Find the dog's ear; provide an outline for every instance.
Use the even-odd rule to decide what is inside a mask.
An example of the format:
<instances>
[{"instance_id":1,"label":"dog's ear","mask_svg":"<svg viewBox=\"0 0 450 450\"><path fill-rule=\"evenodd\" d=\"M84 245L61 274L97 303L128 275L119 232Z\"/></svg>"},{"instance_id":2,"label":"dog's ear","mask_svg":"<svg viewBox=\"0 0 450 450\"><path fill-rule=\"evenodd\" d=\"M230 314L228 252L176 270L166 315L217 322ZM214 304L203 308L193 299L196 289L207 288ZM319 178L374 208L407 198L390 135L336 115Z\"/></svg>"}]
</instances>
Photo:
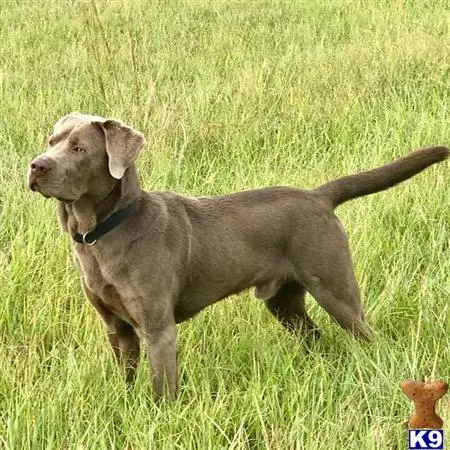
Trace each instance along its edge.
<instances>
[{"instance_id":1,"label":"dog's ear","mask_svg":"<svg viewBox=\"0 0 450 450\"><path fill-rule=\"evenodd\" d=\"M145 144L145 140L142 134L136 130L118 120L112 119L107 119L104 121L95 122L103 131L105 136L106 150L109 160L109 169L111 176L117 179L121 179L125 173L126 169L134 163Z\"/></svg>"}]
</instances>

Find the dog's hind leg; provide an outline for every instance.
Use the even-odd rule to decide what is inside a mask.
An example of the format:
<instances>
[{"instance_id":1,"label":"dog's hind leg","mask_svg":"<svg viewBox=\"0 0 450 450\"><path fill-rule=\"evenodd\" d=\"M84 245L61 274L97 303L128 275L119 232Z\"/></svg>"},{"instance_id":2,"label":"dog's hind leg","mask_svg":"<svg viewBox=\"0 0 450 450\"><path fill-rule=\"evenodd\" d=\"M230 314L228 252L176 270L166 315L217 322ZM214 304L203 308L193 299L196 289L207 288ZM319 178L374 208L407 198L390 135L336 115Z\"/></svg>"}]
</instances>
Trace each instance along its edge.
<instances>
[{"instance_id":1,"label":"dog's hind leg","mask_svg":"<svg viewBox=\"0 0 450 450\"><path fill-rule=\"evenodd\" d=\"M373 333L365 321L362 303L360 297L360 293L353 269L352 259L345 230L335 216L328 217L325 213L317 223L310 235L310 245L300 253L297 268L298 280L315 299L340 326L353 333L356 337L367 340L371 337Z\"/></svg>"},{"instance_id":2,"label":"dog's hind leg","mask_svg":"<svg viewBox=\"0 0 450 450\"><path fill-rule=\"evenodd\" d=\"M365 321L364 316L363 307L361 302L359 289L351 265L351 261L341 261L345 257L341 252L333 263L333 270L324 271L316 270L314 275L309 276L305 281L305 286L308 291L315 299L341 327L353 333L356 337L364 340L368 340L372 337L373 333Z\"/></svg>"},{"instance_id":3,"label":"dog's hind leg","mask_svg":"<svg viewBox=\"0 0 450 450\"><path fill-rule=\"evenodd\" d=\"M305 290L298 282L292 281L283 283L274 296L266 300L265 303L268 309L279 321L284 327L293 332L300 331L308 338L319 338L320 332L315 324L309 316L305 307Z\"/></svg>"},{"instance_id":4,"label":"dog's hind leg","mask_svg":"<svg viewBox=\"0 0 450 450\"><path fill-rule=\"evenodd\" d=\"M308 287L308 290L317 301L341 327L353 333L358 338L364 340L368 340L372 337L373 332L365 321L363 312L357 303L356 298L353 298L354 302L348 302L350 297L341 297L342 293L339 294L339 297L327 286L320 281L318 281Z\"/></svg>"}]
</instances>

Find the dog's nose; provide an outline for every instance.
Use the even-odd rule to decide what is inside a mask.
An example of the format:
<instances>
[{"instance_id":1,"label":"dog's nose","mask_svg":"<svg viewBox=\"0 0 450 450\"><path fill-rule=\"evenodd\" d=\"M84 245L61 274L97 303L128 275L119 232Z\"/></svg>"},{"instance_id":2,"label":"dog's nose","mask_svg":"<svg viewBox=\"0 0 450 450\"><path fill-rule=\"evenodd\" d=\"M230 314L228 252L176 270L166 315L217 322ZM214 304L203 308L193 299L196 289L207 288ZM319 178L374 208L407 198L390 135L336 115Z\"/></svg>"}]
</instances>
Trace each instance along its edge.
<instances>
[{"instance_id":1,"label":"dog's nose","mask_svg":"<svg viewBox=\"0 0 450 450\"><path fill-rule=\"evenodd\" d=\"M49 158L44 156L41 156L32 161L31 166L30 164L31 173L36 176L39 176L44 174L48 172L52 169L54 163L52 159Z\"/></svg>"}]
</instances>

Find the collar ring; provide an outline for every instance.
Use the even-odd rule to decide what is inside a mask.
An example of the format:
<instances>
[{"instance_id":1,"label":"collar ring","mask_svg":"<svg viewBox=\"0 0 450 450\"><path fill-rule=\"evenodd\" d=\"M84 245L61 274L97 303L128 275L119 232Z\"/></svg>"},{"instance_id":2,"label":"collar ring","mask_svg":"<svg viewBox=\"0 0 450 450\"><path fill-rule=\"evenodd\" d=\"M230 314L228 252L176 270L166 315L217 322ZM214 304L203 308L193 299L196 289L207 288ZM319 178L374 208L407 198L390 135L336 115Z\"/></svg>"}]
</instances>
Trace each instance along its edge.
<instances>
[{"instance_id":1,"label":"collar ring","mask_svg":"<svg viewBox=\"0 0 450 450\"><path fill-rule=\"evenodd\" d=\"M88 238L89 232L86 233L82 235L82 239L83 243L89 246L90 246L94 245L97 241L97 239L95 239L91 241Z\"/></svg>"}]
</instances>

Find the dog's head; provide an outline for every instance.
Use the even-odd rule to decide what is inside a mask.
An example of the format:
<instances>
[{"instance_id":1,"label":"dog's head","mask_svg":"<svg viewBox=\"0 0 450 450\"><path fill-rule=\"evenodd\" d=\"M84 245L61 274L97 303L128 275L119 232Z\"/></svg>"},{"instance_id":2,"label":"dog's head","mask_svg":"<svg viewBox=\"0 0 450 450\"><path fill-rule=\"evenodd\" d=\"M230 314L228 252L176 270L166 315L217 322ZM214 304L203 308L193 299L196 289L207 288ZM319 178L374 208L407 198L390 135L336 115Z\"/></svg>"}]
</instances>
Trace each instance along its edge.
<instances>
[{"instance_id":1,"label":"dog's head","mask_svg":"<svg viewBox=\"0 0 450 450\"><path fill-rule=\"evenodd\" d=\"M101 196L110 192L116 181L122 178L126 170L133 165L145 142L143 135L131 127L118 120L105 118L77 113L72 113L63 117L55 124L53 132L48 141L48 149L33 160L28 171L28 184L31 189L40 193L46 197L52 197L65 202L75 202L84 195Z\"/></svg>"}]
</instances>

